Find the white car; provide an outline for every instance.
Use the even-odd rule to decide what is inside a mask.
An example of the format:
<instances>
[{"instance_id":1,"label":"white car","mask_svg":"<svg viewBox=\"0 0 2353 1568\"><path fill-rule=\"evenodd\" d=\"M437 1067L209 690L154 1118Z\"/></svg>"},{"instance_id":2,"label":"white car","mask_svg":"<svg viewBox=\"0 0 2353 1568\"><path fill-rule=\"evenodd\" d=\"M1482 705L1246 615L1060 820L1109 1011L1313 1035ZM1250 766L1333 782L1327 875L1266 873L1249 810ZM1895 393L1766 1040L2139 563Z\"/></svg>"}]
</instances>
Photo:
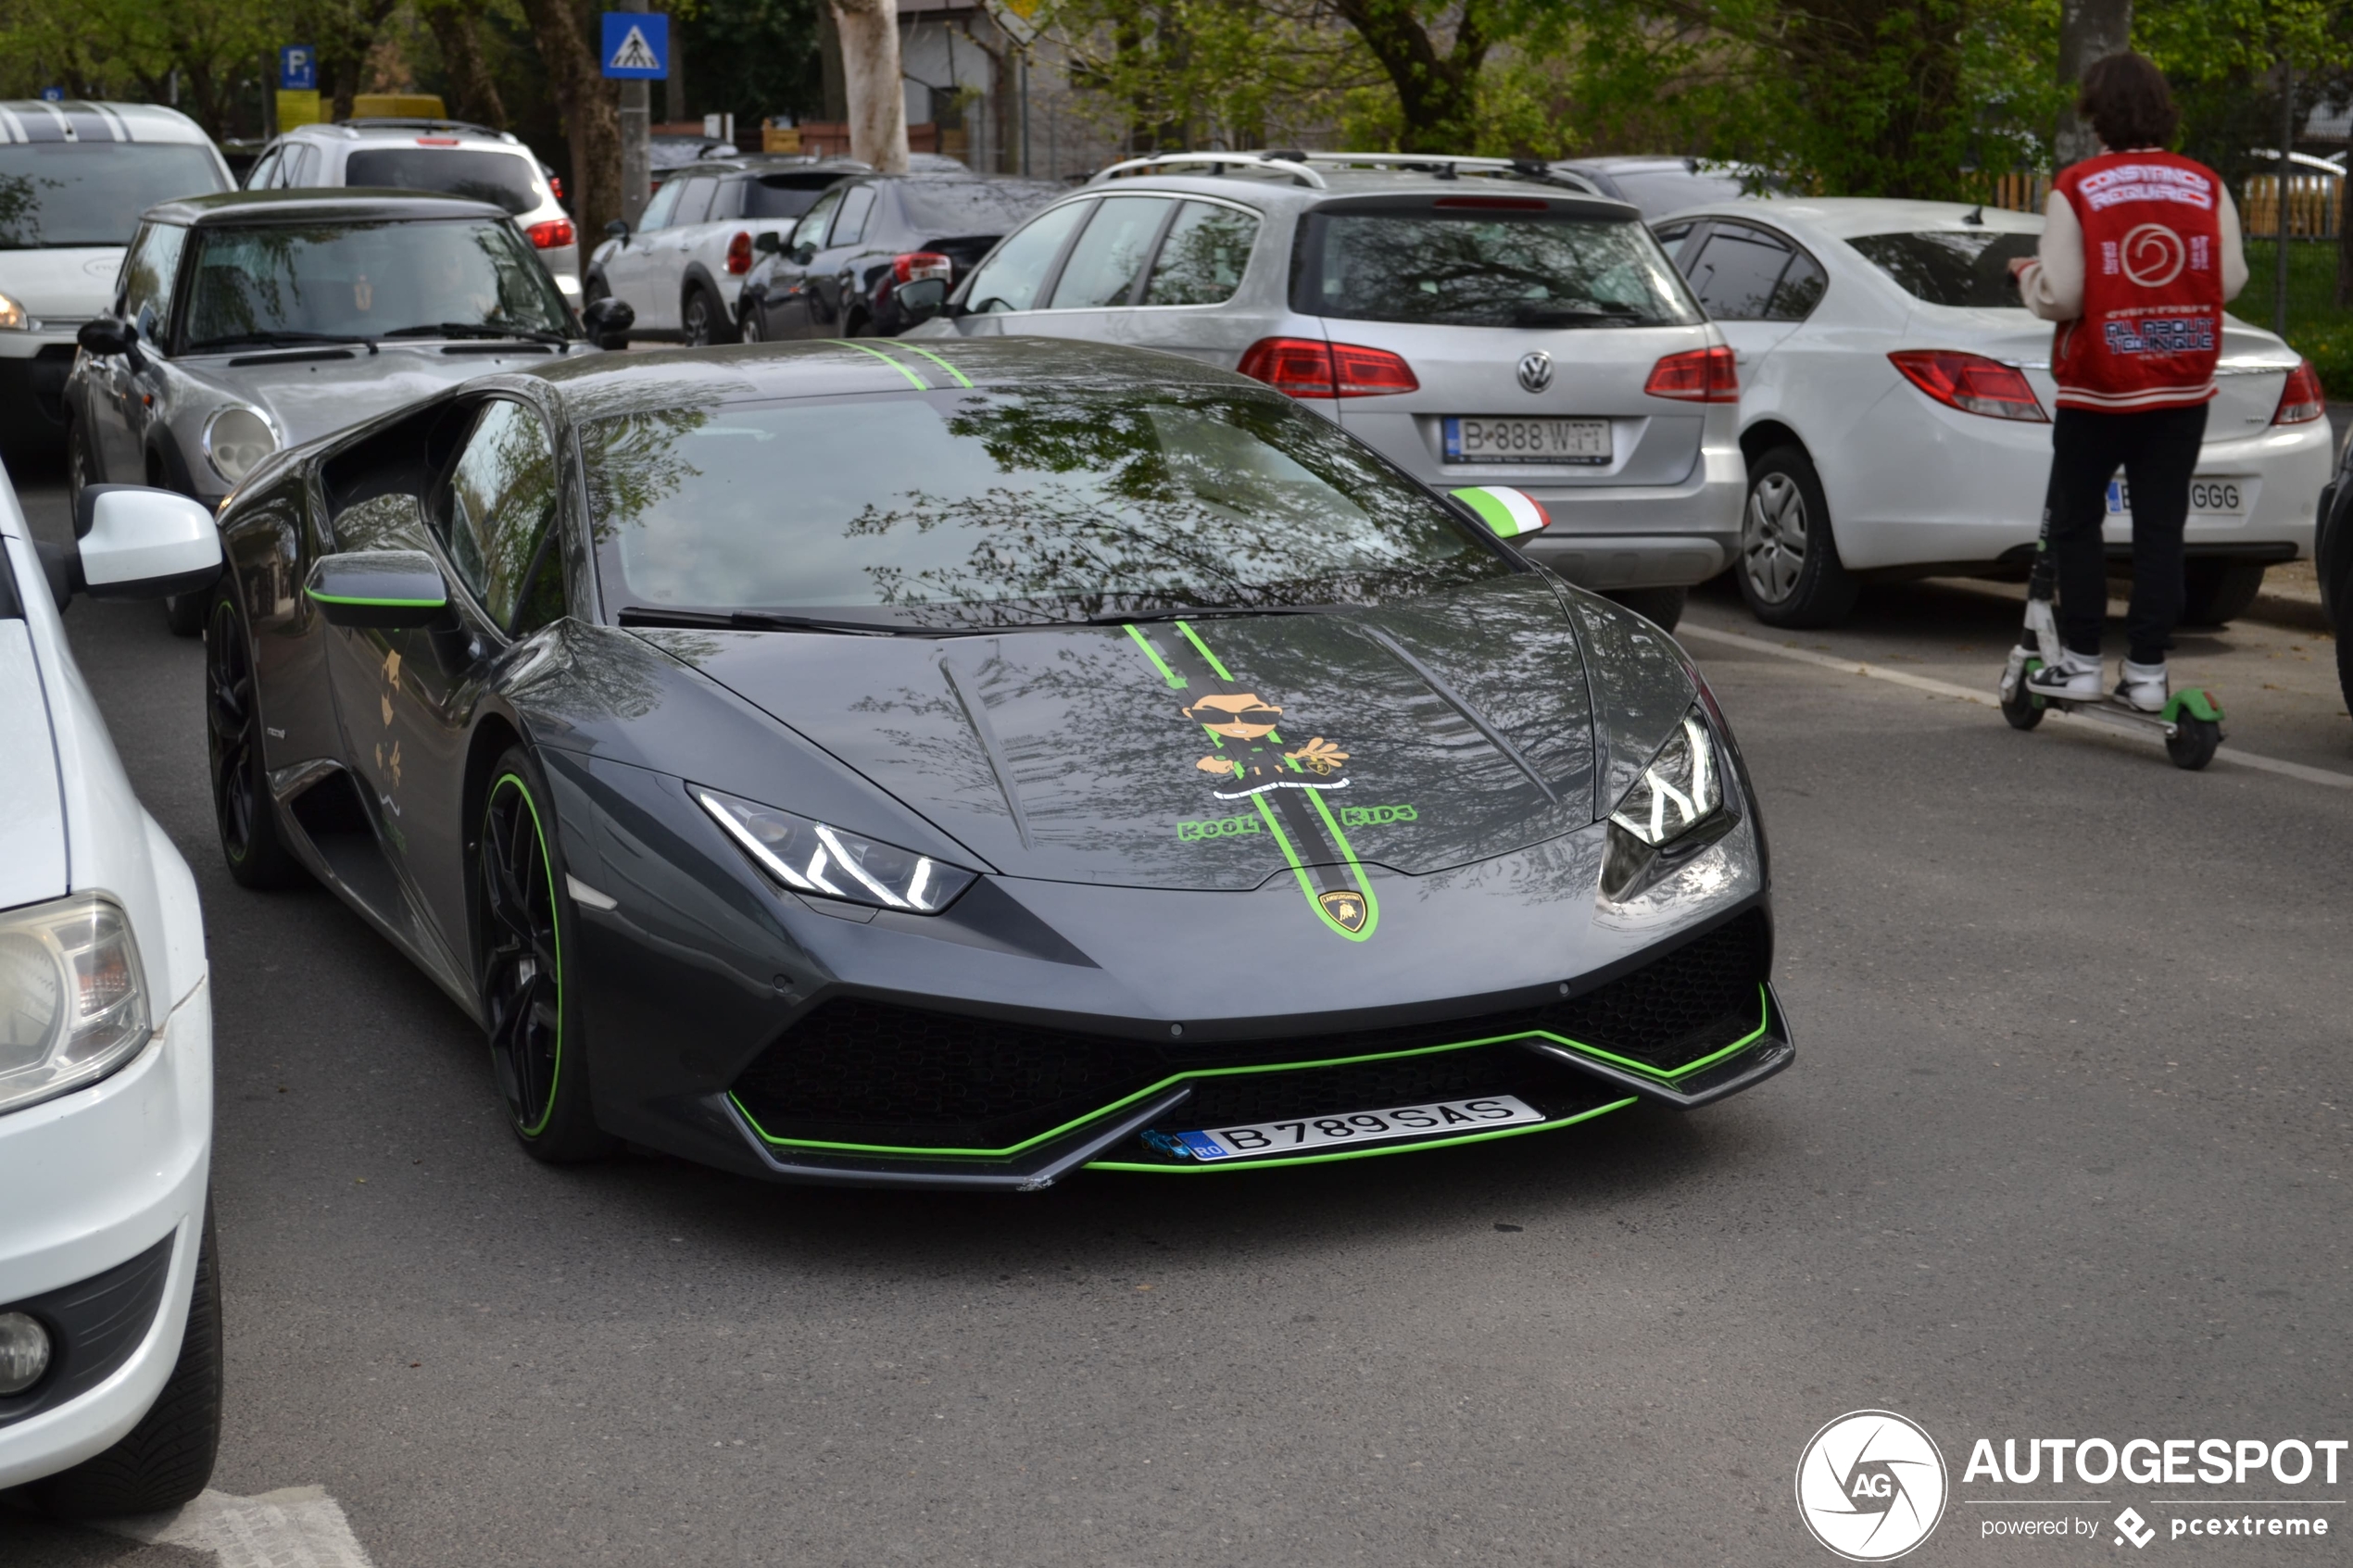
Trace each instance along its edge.
<instances>
[{"instance_id":1,"label":"white car","mask_svg":"<svg viewBox=\"0 0 2353 1568\"><path fill-rule=\"evenodd\" d=\"M0 435L14 446L53 443L63 437L62 389L74 358L79 327L107 309L125 250L143 211L163 200L231 189L233 182L219 151L193 120L172 109L150 105L77 101L0 101Z\"/></svg>"},{"instance_id":2,"label":"white car","mask_svg":"<svg viewBox=\"0 0 2353 1568\"><path fill-rule=\"evenodd\" d=\"M2023 571L2036 546L2048 472L2056 387L2049 367L2052 329L2019 304L2007 263L2035 251L2042 217L1957 204L1813 198L1733 201L1685 209L1655 228L1739 358L1741 444L1749 471L1736 578L1753 611L1766 623L1793 627L1833 624L1849 610L1863 578ZM2330 434L2317 379L2276 335L2229 319L2188 518L2185 624L2216 624L2246 611L2268 566L2310 554L2316 500L2330 470ZM2108 552L2129 556L2130 497L2120 478L2109 490Z\"/></svg>"},{"instance_id":3,"label":"white car","mask_svg":"<svg viewBox=\"0 0 2353 1568\"><path fill-rule=\"evenodd\" d=\"M672 172L649 200L635 230L616 220L589 261L587 297L612 297L630 306L635 317L630 338L701 345L738 341L737 301L761 245L774 250L826 188L845 176L870 171L868 165L851 160L779 156L703 160Z\"/></svg>"},{"instance_id":4,"label":"white car","mask_svg":"<svg viewBox=\"0 0 2353 1568\"><path fill-rule=\"evenodd\" d=\"M7 485L0 484L0 1491L25 1486L34 1504L64 1515L145 1512L184 1502L204 1487L217 1447L221 1405L220 1323L208 1204L213 1105L212 1022L198 891L187 865L137 800L65 639L57 605L62 584L99 596L146 597L195 589L218 575L221 557L214 522L204 508L182 495L126 485L84 491L77 546L43 560Z\"/></svg>"},{"instance_id":5,"label":"white car","mask_svg":"<svg viewBox=\"0 0 2353 1568\"><path fill-rule=\"evenodd\" d=\"M245 188L255 191L327 187L393 189L451 194L491 203L505 210L539 256L571 307L583 304L579 233L561 204L561 192L528 146L511 133L447 119L357 119L346 121L298 127L271 142L247 173Z\"/></svg>"}]
</instances>

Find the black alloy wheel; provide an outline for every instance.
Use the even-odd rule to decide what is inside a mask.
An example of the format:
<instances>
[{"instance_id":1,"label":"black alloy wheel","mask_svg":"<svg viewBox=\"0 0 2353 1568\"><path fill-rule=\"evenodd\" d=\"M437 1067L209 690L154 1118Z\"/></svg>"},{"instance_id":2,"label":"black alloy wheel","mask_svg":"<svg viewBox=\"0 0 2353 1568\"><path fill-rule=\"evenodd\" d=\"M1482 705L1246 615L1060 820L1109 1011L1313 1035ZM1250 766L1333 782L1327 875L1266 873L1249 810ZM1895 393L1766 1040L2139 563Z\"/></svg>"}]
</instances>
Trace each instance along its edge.
<instances>
[{"instance_id":1,"label":"black alloy wheel","mask_svg":"<svg viewBox=\"0 0 2353 1568\"><path fill-rule=\"evenodd\" d=\"M92 463L82 424L69 413L66 421L65 445L67 474L67 510L69 519L78 514L81 495L87 485L95 482L95 466Z\"/></svg>"},{"instance_id":2,"label":"black alloy wheel","mask_svg":"<svg viewBox=\"0 0 2353 1568\"><path fill-rule=\"evenodd\" d=\"M742 319L739 327L739 340L745 343L754 344L765 341L758 301L747 298L743 303Z\"/></svg>"},{"instance_id":3,"label":"black alloy wheel","mask_svg":"<svg viewBox=\"0 0 2353 1568\"><path fill-rule=\"evenodd\" d=\"M555 824L547 813L537 769L519 748L509 749L492 773L477 849L482 1012L491 1048L495 1074L515 1135L535 1157L555 1163L598 1158L611 1147L589 1113L583 1062L564 1046L569 1015L564 983L565 928L576 912L559 888L560 872L551 847Z\"/></svg>"},{"instance_id":4,"label":"black alloy wheel","mask_svg":"<svg viewBox=\"0 0 2353 1568\"><path fill-rule=\"evenodd\" d=\"M685 340L690 346L707 346L729 341L732 335L724 307L705 286L698 285L688 291L681 310Z\"/></svg>"},{"instance_id":5,"label":"black alloy wheel","mask_svg":"<svg viewBox=\"0 0 2353 1568\"><path fill-rule=\"evenodd\" d=\"M205 657L208 770L220 842L233 879L246 888L277 888L299 884L306 874L283 840L268 788L258 694L251 648L235 602L224 592L212 596Z\"/></svg>"}]
</instances>

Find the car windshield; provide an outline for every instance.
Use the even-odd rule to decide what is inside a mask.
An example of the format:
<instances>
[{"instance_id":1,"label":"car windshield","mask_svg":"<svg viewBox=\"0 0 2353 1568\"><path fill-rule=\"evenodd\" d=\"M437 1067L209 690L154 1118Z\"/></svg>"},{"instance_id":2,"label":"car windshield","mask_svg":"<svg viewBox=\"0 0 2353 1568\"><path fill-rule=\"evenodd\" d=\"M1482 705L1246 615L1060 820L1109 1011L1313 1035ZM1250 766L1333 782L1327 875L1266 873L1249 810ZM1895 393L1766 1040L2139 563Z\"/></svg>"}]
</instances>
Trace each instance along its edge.
<instances>
[{"instance_id":1,"label":"car windshield","mask_svg":"<svg viewBox=\"0 0 2353 1568\"><path fill-rule=\"evenodd\" d=\"M184 351L321 339L369 339L397 334L470 336L559 334L567 331L568 313L548 274L522 237L506 221L435 220L200 227L198 254L182 334Z\"/></svg>"},{"instance_id":2,"label":"car windshield","mask_svg":"<svg viewBox=\"0 0 2353 1568\"><path fill-rule=\"evenodd\" d=\"M396 146L359 148L347 155L344 183L347 186L399 189L447 194L491 203L516 216L528 212L539 205L531 159L522 155L485 149L457 147Z\"/></svg>"},{"instance_id":3,"label":"car windshield","mask_svg":"<svg viewBox=\"0 0 2353 1568\"><path fill-rule=\"evenodd\" d=\"M209 147L194 144L55 142L0 145L0 249L75 246L112 246L127 245L144 210L165 200L221 191L229 186Z\"/></svg>"},{"instance_id":4,"label":"car windshield","mask_svg":"<svg viewBox=\"0 0 2353 1568\"><path fill-rule=\"evenodd\" d=\"M1307 267L1301 270L1293 307L1308 315L1407 323L1512 328L1650 326L1695 323L1702 314L1647 228L1639 221L1549 211L1500 210L1510 198L1457 197L1466 209L1344 210L1317 213L1311 220Z\"/></svg>"},{"instance_id":5,"label":"car windshield","mask_svg":"<svg viewBox=\"0 0 2353 1568\"><path fill-rule=\"evenodd\" d=\"M1000 234L1009 231L1027 216L1065 192L1067 188L1038 181L955 179L919 180L901 181L898 193L911 226L937 236Z\"/></svg>"},{"instance_id":6,"label":"car windshield","mask_svg":"<svg viewBox=\"0 0 2353 1568\"><path fill-rule=\"evenodd\" d=\"M900 628L983 629L1176 609L1382 602L1513 571L1469 526L1330 422L1278 396L1220 388L964 392L654 410L590 422L580 437L608 608L788 614Z\"/></svg>"},{"instance_id":7,"label":"car windshield","mask_svg":"<svg viewBox=\"0 0 2353 1568\"><path fill-rule=\"evenodd\" d=\"M2040 240L2037 233L1982 230L1884 233L1851 238L1848 243L1912 295L1933 305L1968 307L2022 307L2022 301L2007 267L2012 259L2034 257Z\"/></svg>"}]
</instances>

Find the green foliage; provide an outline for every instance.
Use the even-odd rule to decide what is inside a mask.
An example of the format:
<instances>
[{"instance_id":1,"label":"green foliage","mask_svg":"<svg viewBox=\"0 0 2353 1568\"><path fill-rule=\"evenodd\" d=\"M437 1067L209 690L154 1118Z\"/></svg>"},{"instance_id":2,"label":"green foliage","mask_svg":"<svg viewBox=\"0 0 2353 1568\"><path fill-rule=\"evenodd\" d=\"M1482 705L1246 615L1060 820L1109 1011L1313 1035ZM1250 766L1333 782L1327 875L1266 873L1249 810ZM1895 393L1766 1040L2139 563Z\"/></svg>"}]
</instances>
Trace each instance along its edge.
<instances>
[{"instance_id":1,"label":"green foliage","mask_svg":"<svg viewBox=\"0 0 2353 1568\"><path fill-rule=\"evenodd\" d=\"M2353 395L2353 310L2334 305L2338 250L2334 241L2289 241L2288 343L2313 363L2330 397L2340 401ZM2272 324L2276 258L2274 241L2249 241L2246 247L2250 272L2248 286L2229 309L2238 319L2267 329Z\"/></svg>"},{"instance_id":2,"label":"green foliage","mask_svg":"<svg viewBox=\"0 0 2353 1568\"><path fill-rule=\"evenodd\" d=\"M822 109L817 0L697 0L689 15L684 6L671 6L695 112L731 112L736 117L738 142L757 151L760 120L778 112L811 117Z\"/></svg>"}]
</instances>

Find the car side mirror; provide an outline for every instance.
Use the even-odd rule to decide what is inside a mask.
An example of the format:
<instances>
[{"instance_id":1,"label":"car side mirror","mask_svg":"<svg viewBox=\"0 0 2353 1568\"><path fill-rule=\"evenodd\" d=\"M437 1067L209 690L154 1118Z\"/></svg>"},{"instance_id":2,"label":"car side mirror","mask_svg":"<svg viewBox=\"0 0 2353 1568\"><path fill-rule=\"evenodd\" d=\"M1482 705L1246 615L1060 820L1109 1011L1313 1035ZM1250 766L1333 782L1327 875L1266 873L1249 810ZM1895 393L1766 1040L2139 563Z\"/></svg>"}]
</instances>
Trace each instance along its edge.
<instances>
[{"instance_id":1,"label":"car side mirror","mask_svg":"<svg viewBox=\"0 0 2353 1568\"><path fill-rule=\"evenodd\" d=\"M635 308L623 301L607 296L587 303L581 310L581 320L585 332L602 346L613 346L608 340L618 338L631 328L635 321Z\"/></svg>"},{"instance_id":2,"label":"car side mirror","mask_svg":"<svg viewBox=\"0 0 2353 1568\"><path fill-rule=\"evenodd\" d=\"M77 342L82 350L95 357L125 356L134 370L145 370L145 362L138 348L139 332L136 325L110 315L98 317L82 324L77 332Z\"/></svg>"},{"instance_id":3,"label":"car side mirror","mask_svg":"<svg viewBox=\"0 0 2353 1568\"><path fill-rule=\"evenodd\" d=\"M625 242L631 235L631 228L627 220L616 219L606 224L604 232L608 238Z\"/></svg>"},{"instance_id":4,"label":"car side mirror","mask_svg":"<svg viewBox=\"0 0 2353 1568\"><path fill-rule=\"evenodd\" d=\"M948 290L947 280L931 278L917 280L900 286L896 290L896 298L900 311L912 324L927 320L939 314L945 305Z\"/></svg>"},{"instance_id":5,"label":"car side mirror","mask_svg":"<svg viewBox=\"0 0 2353 1568\"><path fill-rule=\"evenodd\" d=\"M171 491L137 485L102 484L84 487L76 504L74 559L68 563L70 586L94 598L151 599L199 592L211 586L220 573L222 556L213 513L194 499Z\"/></svg>"},{"instance_id":6,"label":"car side mirror","mask_svg":"<svg viewBox=\"0 0 2353 1568\"><path fill-rule=\"evenodd\" d=\"M322 557L312 568L304 592L331 625L350 628L420 629L447 621L451 618L447 585L433 557L420 551L360 551Z\"/></svg>"},{"instance_id":7,"label":"car side mirror","mask_svg":"<svg viewBox=\"0 0 2353 1568\"><path fill-rule=\"evenodd\" d=\"M806 266L817 253L817 247L812 242L796 246L788 255L795 265Z\"/></svg>"},{"instance_id":8,"label":"car side mirror","mask_svg":"<svg viewBox=\"0 0 2353 1568\"><path fill-rule=\"evenodd\" d=\"M782 235L775 232L763 232L754 236L753 248L757 253L771 255L780 255L784 249Z\"/></svg>"},{"instance_id":9,"label":"car side mirror","mask_svg":"<svg viewBox=\"0 0 2353 1568\"><path fill-rule=\"evenodd\" d=\"M1450 490L1450 497L1465 508L1499 537L1510 542L1548 528L1551 520L1547 509L1535 498L1519 490L1502 486L1480 486Z\"/></svg>"}]
</instances>

